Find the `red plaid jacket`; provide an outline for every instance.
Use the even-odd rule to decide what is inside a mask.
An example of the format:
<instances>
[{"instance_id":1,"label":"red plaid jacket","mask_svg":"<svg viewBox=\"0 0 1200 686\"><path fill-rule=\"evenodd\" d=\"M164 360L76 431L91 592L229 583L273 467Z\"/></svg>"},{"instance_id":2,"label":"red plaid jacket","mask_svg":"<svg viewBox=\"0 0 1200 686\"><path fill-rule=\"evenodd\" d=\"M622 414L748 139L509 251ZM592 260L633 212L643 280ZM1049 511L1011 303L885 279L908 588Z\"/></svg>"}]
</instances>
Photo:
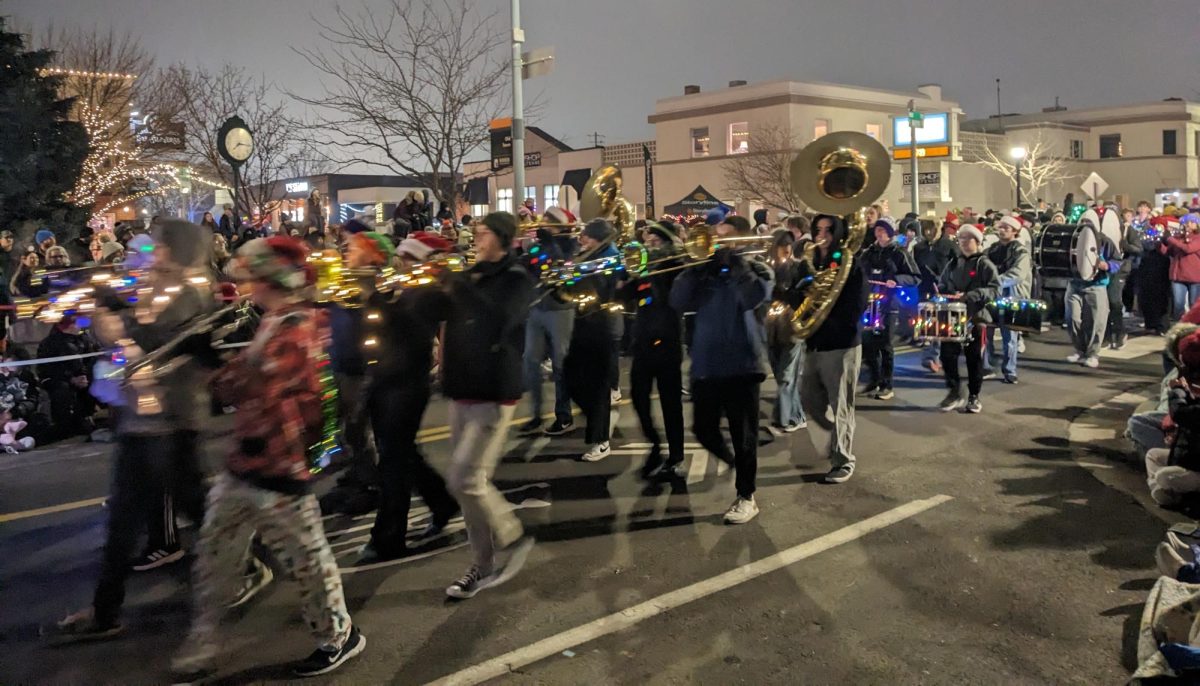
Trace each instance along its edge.
<instances>
[{"instance_id":1,"label":"red plaid jacket","mask_svg":"<svg viewBox=\"0 0 1200 686\"><path fill-rule=\"evenodd\" d=\"M214 377L214 389L221 401L237 406L234 422L234 446L226 461L229 471L243 480L266 489L295 494L306 493L311 476L306 457L307 448L319 439L322 428L321 386L317 371L317 358L328 343L330 334L326 313L304 303L264 316L252 344Z\"/></svg>"}]
</instances>

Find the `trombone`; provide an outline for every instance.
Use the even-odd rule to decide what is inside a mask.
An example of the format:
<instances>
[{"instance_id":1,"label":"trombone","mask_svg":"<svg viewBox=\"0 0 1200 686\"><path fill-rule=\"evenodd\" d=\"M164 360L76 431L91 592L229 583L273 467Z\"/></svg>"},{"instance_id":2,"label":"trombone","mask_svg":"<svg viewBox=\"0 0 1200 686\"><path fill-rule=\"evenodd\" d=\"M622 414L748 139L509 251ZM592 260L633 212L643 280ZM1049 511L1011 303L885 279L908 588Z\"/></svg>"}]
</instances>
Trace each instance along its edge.
<instances>
[{"instance_id":1,"label":"trombone","mask_svg":"<svg viewBox=\"0 0 1200 686\"><path fill-rule=\"evenodd\" d=\"M361 279L374 278L373 287L377 293L394 293L406 289L434 285L438 282L437 275L443 271L460 272L465 269L467 261L464 256L457 254L442 254L404 270L398 270L392 267L376 268L353 268L346 266L340 254L333 250L311 253L308 261L316 270L316 302L323 304L334 304L349 308L361 307L365 304L364 291Z\"/></svg>"},{"instance_id":2,"label":"trombone","mask_svg":"<svg viewBox=\"0 0 1200 686\"><path fill-rule=\"evenodd\" d=\"M773 241L773 236L741 236L725 238L716 236L711 228L704 226L698 226L693 228L687 240L684 244L682 253L678 253L655 258L646 262L645 267L686 258L686 262L673 266L637 273L641 276L646 277L692 268L711 262L716 252L723 248L745 245L753 248L757 243L769 243ZM765 251L764 247L742 252L741 254L758 254Z\"/></svg>"}]
</instances>

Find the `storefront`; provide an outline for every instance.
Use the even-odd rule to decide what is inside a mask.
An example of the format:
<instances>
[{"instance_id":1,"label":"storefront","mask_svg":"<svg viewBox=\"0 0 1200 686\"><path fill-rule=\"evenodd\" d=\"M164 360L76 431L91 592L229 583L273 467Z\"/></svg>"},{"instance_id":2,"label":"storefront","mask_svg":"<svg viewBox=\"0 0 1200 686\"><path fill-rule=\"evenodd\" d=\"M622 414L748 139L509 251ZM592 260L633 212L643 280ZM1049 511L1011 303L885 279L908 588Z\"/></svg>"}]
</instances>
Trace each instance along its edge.
<instances>
[{"instance_id":1,"label":"storefront","mask_svg":"<svg viewBox=\"0 0 1200 686\"><path fill-rule=\"evenodd\" d=\"M303 224L309 222L307 202L313 191L319 191L323 199L323 210L327 222L340 223L357 216L373 216L376 221L389 220L395 207L412 191L422 191L428 203L433 196L426 179L408 176L381 175L328 174L282 180L276 183L275 195L279 198L267 208L273 224L278 225L282 213L287 213L294 223Z\"/></svg>"}]
</instances>

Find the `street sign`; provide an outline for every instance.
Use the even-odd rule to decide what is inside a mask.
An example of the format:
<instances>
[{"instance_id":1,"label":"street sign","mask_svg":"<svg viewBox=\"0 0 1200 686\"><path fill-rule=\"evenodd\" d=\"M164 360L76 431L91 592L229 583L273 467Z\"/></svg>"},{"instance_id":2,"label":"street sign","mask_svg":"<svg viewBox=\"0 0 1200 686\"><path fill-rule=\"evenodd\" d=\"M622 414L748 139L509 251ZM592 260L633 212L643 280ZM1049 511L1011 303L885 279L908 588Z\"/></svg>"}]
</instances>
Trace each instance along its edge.
<instances>
[{"instance_id":1,"label":"street sign","mask_svg":"<svg viewBox=\"0 0 1200 686\"><path fill-rule=\"evenodd\" d=\"M555 57L555 48L552 46L529 51L522 54L522 79L526 80L550 74L553 70Z\"/></svg>"},{"instance_id":2,"label":"street sign","mask_svg":"<svg viewBox=\"0 0 1200 686\"><path fill-rule=\"evenodd\" d=\"M1109 187L1107 182L1095 172L1092 172L1082 184L1081 188L1090 199L1095 200L1099 198L1105 191Z\"/></svg>"}]
</instances>

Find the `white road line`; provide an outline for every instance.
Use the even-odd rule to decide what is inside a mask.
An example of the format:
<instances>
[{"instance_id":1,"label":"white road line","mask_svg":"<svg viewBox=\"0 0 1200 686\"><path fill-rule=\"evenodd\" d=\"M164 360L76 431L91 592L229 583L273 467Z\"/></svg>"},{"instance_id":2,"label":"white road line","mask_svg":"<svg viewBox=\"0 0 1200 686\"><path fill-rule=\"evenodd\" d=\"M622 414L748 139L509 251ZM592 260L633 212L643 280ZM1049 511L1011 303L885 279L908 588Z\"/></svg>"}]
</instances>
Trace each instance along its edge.
<instances>
[{"instance_id":1,"label":"white road line","mask_svg":"<svg viewBox=\"0 0 1200 686\"><path fill-rule=\"evenodd\" d=\"M1120 350L1101 349L1098 355L1102 358L1125 360L1132 359L1155 352L1161 352L1165 346L1165 339L1155 336L1143 336L1130 339L1124 348Z\"/></svg>"},{"instance_id":2,"label":"white road line","mask_svg":"<svg viewBox=\"0 0 1200 686\"><path fill-rule=\"evenodd\" d=\"M452 674L432 682L429 686L466 686L505 676L515 670L595 639L624 629L683 605L744 583L910 518L951 500L952 496L938 495L927 499L911 501L903 505L762 559L668 593Z\"/></svg>"},{"instance_id":3,"label":"white road line","mask_svg":"<svg viewBox=\"0 0 1200 686\"><path fill-rule=\"evenodd\" d=\"M701 450L693 453L692 458L689 464L686 483L690 485L701 482L705 479L709 460L709 453L705 450Z\"/></svg>"}]
</instances>

